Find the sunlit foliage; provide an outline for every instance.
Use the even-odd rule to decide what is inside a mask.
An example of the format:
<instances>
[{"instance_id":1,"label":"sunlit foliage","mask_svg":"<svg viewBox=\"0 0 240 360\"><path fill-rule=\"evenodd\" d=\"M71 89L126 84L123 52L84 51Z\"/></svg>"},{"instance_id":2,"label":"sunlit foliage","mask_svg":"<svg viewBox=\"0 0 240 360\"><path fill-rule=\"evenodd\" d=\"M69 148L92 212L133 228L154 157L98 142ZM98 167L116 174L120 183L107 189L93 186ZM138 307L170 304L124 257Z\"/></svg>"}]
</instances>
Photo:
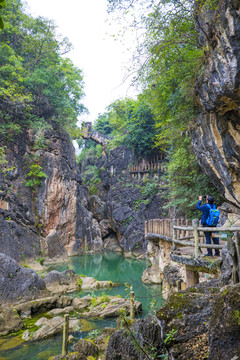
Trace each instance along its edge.
<instances>
[{"instance_id":1,"label":"sunlit foliage","mask_svg":"<svg viewBox=\"0 0 240 360\"><path fill-rule=\"evenodd\" d=\"M4 29L0 31L0 107L1 105L0 117L1 129L7 131L9 127L20 126L20 128L25 125L46 126L46 123L57 123L68 127L75 126L77 120L77 116L84 111L84 107L81 102L83 95L83 78L81 70L75 67L71 61L63 56L72 48L67 38L61 38L57 35L55 23L42 17L34 18L26 14L22 2L17 0L8 0L6 6L2 11L2 15L4 22Z\"/></svg>"}]
</instances>

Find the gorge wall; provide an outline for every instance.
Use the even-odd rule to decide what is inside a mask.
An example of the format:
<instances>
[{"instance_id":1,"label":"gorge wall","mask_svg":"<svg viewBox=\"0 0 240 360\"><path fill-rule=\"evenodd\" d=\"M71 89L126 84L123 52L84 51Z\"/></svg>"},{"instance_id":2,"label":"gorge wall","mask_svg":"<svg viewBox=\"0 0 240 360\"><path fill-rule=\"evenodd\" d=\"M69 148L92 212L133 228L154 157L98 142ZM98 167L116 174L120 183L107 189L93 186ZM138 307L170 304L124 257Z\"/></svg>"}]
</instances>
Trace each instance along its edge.
<instances>
[{"instance_id":1,"label":"gorge wall","mask_svg":"<svg viewBox=\"0 0 240 360\"><path fill-rule=\"evenodd\" d=\"M107 248L116 251L133 252L136 254L142 254L146 252L147 243L144 236L145 224L145 220L153 218L160 218L164 216L163 206L165 201L163 197L164 190L155 188L148 192L148 186L152 186L156 185L149 178L141 179L133 178L129 172L129 165L134 162L134 152L121 145L121 147L116 148L100 158L95 160L91 158L80 166L84 177L85 171L90 164L95 166L95 172L97 172L99 177L99 181L95 189L95 194L89 197L88 208L93 214L94 219L98 221L100 227L103 240L103 248Z\"/></svg>"},{"instance_id":2,"label":"gorge wall","mask_svg":"<svg viewBox=\"0 0 240 360\"><path fill-rule=\"evenodd\" d=\"M198 8L196 11L198 28L200 36L200 40L207 50L204 66L204 73L198 80L196 86L196 93L198 101L202 108L202 113L198 116L196 124L191 133L192 143L199 162L202 168L213 181L215 185L225 197L230 202L238 208L240 208L240 188L239 186L240 178L240 92L240 4L238 0L221 0L216 8L206 11Z\"/></svg>"},{"instance_id":3,"label":"gorge wall","mask_svg":"<svg viewBox=\"0 0 240 360\"><path fill-rule=\"evenodd\" d=\"M57 128L42 132L23 129L22 133L9 138L1 137L0 142L4 146L6 162L0 175L0 215L1 251L17 260L22 260L26 257L40 257L44 248L45 254L51 257L71 255L80 252L84 245L84 240L86 236L100 240L100 233L96 233L92 214L85 208L87 195L87 190L82 184L80 174L75 159L75 153L69 137L61 128Z\"/></svg>"},{"instance_id":4,"label":"gorge wall","mask_svg":"<svg viewBox=\"0 0 240 360\"><path fill-rule=\"evenodd\" d=\"M96 194L89 196L88 190L82 183L80 171L85 166L76 164L74 148L67 133L57 126L51 130L34 131L27 128L23 129L21 133L10 137L1 137L0 141L5 151L5 163L0 174L0 218L1 252L19 261L28 258L47 256L51 258L71 256L88 251L97 251L103 248L116 251L133 252L143 254L147 248L144 236L144 220L156 217L161 217L163 213L162 206L164 202L160 194L151 195L143 194L144 182L132 178L129 173L129 165L133 160L133 153L124 147L117 148L98 159L89 159L95 164L99 179Z\"/></svg>"}]
</instances>

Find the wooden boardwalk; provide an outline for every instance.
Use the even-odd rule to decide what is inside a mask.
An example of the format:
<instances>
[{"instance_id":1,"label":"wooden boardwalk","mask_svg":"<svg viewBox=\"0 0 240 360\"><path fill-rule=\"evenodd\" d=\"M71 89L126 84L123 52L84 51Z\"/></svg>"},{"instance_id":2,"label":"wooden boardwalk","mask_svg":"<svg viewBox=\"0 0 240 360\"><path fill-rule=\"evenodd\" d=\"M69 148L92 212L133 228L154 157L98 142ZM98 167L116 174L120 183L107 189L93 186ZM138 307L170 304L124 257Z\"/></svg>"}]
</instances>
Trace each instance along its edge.
<instances>
[{"instance_id":1,"label":"wooden boardwalk","mask_svg":"<svg viewBox=\"0 0 240 360\"><path fill-rule=\"evenodd\" d=\"M175 261L193 266L199 266L200 264L207 269L209 266L209 261L205 261L204 257L207 253L207 249L209 248L213 249L213 254L215 249L221 250L228 239L233 237L233 232L240 231L240 227L232 227L228 228L220 227L203 228L202 226L199 226L199 220L194 220L192 221L184 219L152 219L145 222L145 239L157 243L160 241L166 241L172 243L172 245L170 257ZM205 241L204 231L211 231L214 237L217 237L219 232L220 243L218 245L213 244L207 245ZM219 260L215 257L212 257L212 260Z\"/></svg>"}]
</instances>

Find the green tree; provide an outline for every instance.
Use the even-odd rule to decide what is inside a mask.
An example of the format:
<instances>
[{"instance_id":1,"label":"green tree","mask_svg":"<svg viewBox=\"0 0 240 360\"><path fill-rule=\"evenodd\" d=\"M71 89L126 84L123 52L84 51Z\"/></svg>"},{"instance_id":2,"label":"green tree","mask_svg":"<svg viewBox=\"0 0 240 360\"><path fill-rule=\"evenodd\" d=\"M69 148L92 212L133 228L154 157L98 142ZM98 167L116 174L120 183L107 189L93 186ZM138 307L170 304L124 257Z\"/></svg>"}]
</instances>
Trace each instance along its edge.
<instances>
[{"instance_id":1,"label":"green tree","mask_svg":"<svg viewBox=\"0 0 240 360\"><path fill-rule=\"evenodd\" d=\"M0 9L1 11L3 7L7 5L6 4L5 0L0 0ZM0 29L3 29L4 27L4 25L3 20L1 15L0 18Z\"/></svg>"},{"instance_id":2,"label":"green tree","mask_svg":"<svg viewBox=\"0 0 240 360\"><path fill-rule=\"evenodd\" d=\"M219 0L213 1L209 0L196 2L189 0L169 0L151 1L133 0L129 2L125 0L108 0L109 6L109 11L123 11L126 15L136 9L133 18L132 27L142 29L135 58L137 59L134 70L138 73L135 78L143 88L146 101L154 116L156 129L155 146L167 152L169 162L167 173L169 186L168 207L172 206L190 215L195 206L196 196L200 194L210 193L217 196L216 190L200 168L193 153L189 136L189 130L193 125L196 117L201 110L195 102L194 93L194 85L204 66L204 52L208 51L208 38L197 18L197 11L202 11L204 7L210 11L218 4ZM201 36L205 38L205 49L202 46L203 41L199 42L199 34L196 29L201 30Z\"/></svg>"},{"instance_id":3,"label":"green tree","mask_svg":"<svg viewBox=\"0 0 240 360\"><path fill-rule=\"evenodd\" d=\"M98 131L100 134L107 135L111 135L113 131L113 128L111 124L110 125L109 114L110 113L106 112L102 114L99 114L97 119L95 120L94 125L94 130Z\"/></svg>"},{"instance_id":4,"label":"green tree","mask_svg":"<svg viewBox=\"0 0 240 360\"><path fill-rule=\"evenodd\" d=\"M77 121L77 117L84 111L84 107L81 102L84 95L83 90L83 79L81 70L75 67L69 59L61 57L71 49L71 45L67 38L60 39L56 31L56 27L53 22L41 17L35 18L25 14L23 4L18 0L8 0L6 7L2 10L2 14L5 24L4 28L0 33L0 82L1 86L0 95L1 112L0 115L1 129L7 129L13 123L22 126L31 124L37 126L56 123L64 126L67 128L75 127Z\"/></svg>"},{"instance_id":5,"label":"green tree","mask_svg":"<svg viewBox=\"0 0 240 360\"><path fill-rule=\"evenodd\" d=\"M139 95L137 100L127 98L123 100L117 100L108 107L108 119L113 129L112 134L114 138L112 142L112 146L115 146L124 144L134 150L137 155L141 157L146 157L153 151L156 132L154 116L144 95Z\"/></svg>"}]
</instances>

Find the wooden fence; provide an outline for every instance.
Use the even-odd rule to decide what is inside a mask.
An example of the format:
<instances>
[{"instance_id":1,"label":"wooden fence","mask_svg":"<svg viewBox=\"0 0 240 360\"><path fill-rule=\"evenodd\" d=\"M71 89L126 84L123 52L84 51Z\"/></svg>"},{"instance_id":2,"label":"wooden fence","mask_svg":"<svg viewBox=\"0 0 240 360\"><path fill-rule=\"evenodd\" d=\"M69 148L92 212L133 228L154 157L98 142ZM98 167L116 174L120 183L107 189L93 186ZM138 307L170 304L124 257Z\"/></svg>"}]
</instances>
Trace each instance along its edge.
<instances>
[{"instance_id":1,"label":"wooden fence","mask_svg":"<svg viewBox=\"0 0 240 360\"><path fill-rule=\"evenodd\" d=\"M143 173L151 171L155 172L159 171L163 172L165 171L165 167L164 163L160 162L154 163L143 162L143 163L138 165L134 165L130 166L129 171L131 173Z\"/></svg>"},{"instance_id":2,"label":"wooden fence","mask_svg":"<svg viewBox=\"0 0 240 360\"><path fill-rule=\"evenodd\" d=\"M205 227L199 226L199 220L195 219L191 221L183 219L153 219L145 222L145 237L150 240L154 238L159 239L170 241L173 243L173 249L176 250L178 246L189 246L194 248L194 257L198 258L200 254L200 249L203 248L222 249L224 245L206 244L205 245L205 241L200 243L200 238L204 236L204 232L209 231L213 233L217 233L215 237L219 237L225 240L232 237L232 233L240 231L240 227L227 227L229 228L221 227ZM223 234L227 234L227 235L223 237Z\"/></svg>"},{"instance_id":3,"label":"wooden fence","mask_svg":"<svg viewBox=\"0 0 240 360\"><path fill-rule=\"evenodd\" d=\"M179 219L153 219L145 221L145 236L150 233L153 234L157 234L170 239L172 240L173 236L173 227L174 225L182 227L180 228L182 229L178 229L176 234L177 238L182 239L183 239L190 236L191 235L189 230L184 230L181 228L185 226L189 226L192 224L191 220L183 219L185 218L181 218Z\"/></svg>"}]
</instances>

